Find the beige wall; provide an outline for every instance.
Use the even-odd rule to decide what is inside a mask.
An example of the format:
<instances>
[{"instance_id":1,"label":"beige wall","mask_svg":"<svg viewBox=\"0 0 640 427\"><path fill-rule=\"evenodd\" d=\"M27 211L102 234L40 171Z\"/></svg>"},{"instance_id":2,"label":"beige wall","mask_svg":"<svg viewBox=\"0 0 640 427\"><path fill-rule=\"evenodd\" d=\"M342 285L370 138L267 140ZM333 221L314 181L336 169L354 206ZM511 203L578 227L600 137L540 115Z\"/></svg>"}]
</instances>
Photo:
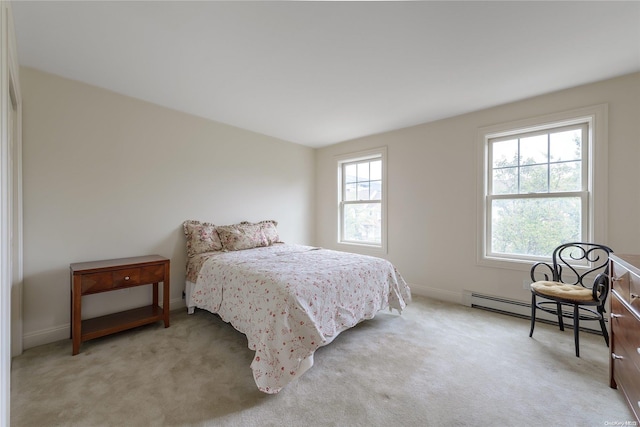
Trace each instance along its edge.
<instances>
[{"instance_id":1,"label":"beige wall","mask_svg":"<svg viewBox=\"0 0 640 427\"><path fill-rule=\"evenodd\" d=\"M184 279L184 240L180 228L184 219L203 219L222 224L245 220L278 219L283 240L341 249L336 243L336 155L383 146L388 146L388 253L384 256L395 263L416 293L463 303L464 290L529 301L529 292L522 287L527 271L483 267L476 265L477 133L481 127L605 103L609 106L609 177L608 242L618 253L640 253L640 193L636 171L640 157L640 73L579 87L465 115L338 144L316 150L173 111L70 80L25 68L21 70L24 112L24 321L25 347L68 337L69 310L68 267L70 262L156 253L172 258L172 307L180 306ZM87 297L85 315L92 316L147 302L149 290L135 289Z\"/></svg>"},{"instance_id":2,"label":"beige wall","mask_svg":"<svg viewBox=\"0 0 640 427\"><path fill-rule=\"evenodd\" d=\"M317 183L316 244L330 248L337 248L337 192L335 156L381 146L388 146L388 257L412 286L413 292L462 303L465 290L527 301L531 294L523 288L523 280L528 278L528 271L481 267L476 264L477 213L477 134L480 127L540 116L605 103L609 106L608 242L615 251L621 253L640 253L640 180L638 174L640 155L640 74L638 73L583 86L461 116L346 142L318 150L316 161Z\"/></svg>"},{"instance_id":3,"label":"beige wall","mask_svg":"<svg viewBox=\"0 0 640 427\"><path fill-rule=\"evenodd\" d=\"M171 258L171 307L182 305L181 294L184 286L185 254L181 223L187 219L207 220L220 224L249 220L277 219L282 239L288 242L312 244L314 227L315 154L313 149L174 111L94 87L23 67L20 71L24 106L24 334L26 347L69 337L69 263L156 253ZM85 297L84 315L89 317L146 303L150 292L147 287Z\"/></svg>"}]
</instances>

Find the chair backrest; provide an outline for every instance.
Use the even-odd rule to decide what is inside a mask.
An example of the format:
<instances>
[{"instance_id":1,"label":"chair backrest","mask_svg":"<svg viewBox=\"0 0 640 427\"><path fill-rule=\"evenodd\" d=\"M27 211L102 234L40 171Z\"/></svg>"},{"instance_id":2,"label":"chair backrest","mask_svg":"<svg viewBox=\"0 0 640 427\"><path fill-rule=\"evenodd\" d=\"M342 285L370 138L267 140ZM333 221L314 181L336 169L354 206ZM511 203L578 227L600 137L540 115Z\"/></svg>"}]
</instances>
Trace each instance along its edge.
<instances>
[{"instance_id":1,"label":"chair backrest","mask_svg":"<svg viewBox=\"0 0 640 427\"><path fill-rule=\"evenodd\" d=\"M554 251L552 256L554 281L575 285L580 285L586 288L591 288L594 300L599 301L599 304L604 304L609 292L609 276L608 259L613 250L605 245L591 243L577 242L573 242L558 246ZM591 279L595 274L595 279Z\"/></svg>"},{"instance_id":2,"label":"chair backrest","mask_svg":"<svg viewBox=\"0 0 640 427\"><path fill-rule=\"evenodd\" d=\"M560 245L554 251L552 256L554 281L591 288L596 280L592 279L585 283L586 279L601 274L608 276L608 264L609 254L614 251L610 248L601 244L578 242L573 242Z\"/></svg>"}]
</instances>

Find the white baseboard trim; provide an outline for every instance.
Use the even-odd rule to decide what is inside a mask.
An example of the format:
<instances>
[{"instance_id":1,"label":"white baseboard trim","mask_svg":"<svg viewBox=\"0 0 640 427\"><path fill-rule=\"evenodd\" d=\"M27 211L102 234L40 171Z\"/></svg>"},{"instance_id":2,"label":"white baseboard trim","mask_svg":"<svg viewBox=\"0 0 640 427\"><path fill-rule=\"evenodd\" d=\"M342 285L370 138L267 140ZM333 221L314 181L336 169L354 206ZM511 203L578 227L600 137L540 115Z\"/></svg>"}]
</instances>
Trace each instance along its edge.
<instances>
[{"instance_id":1,"label":"white baseboard trim","mask_svg":"<svg viewBox=\"0 0 640 427\"><path fill-rule=\"evenodd\" d=\"M531 315L531 305L530 301L523 301L464 290L463 292L464 304L470 307L493 311L501 314L510 315L522 318L530 319ZM536 315L536 320L551 324L558 325L557 317L541 310L537 310ZM600 323L592 321L580 322L580 329L590 331L601 334ZM573 328L573 320L566 317L563 321L566 327ZM608 323L606 317L604 323Z\"/></svg>"},{"instance_id":2,"label":"white baseboard trim","mask_svg":"<svg viewBox=\"0 0 640 427\"><path fill-rule=\"evenodd\" d=\"M412 294L417 295L428 297L439 300L444 301L450 302L458 304L463 304L463 295L458 292L454 292L436 288L429 287L424 285L413 284L409 284Z\"/></svg>"},{"instance_id":3,"label":"white baseboard trim","mask_svg":"<svg viewBox=\"0 0 640 427\"><path fill-rule=\"evenodd\" d=\"M24 350L53 342L70 339L70 323L66 323L64 324L24 334L23 335L23 348ZM171 311L183 309L186 309L186 305L184 299L180 298L175 298L170 301L170 307Z\"/></svg>"},{"instance_id":4,"label":"white baseboard trim","mask_svg":"<svg viewBox=\"0 0 640 427\"><path fill-rule=\"evenodd\" d=\"M29 333L23 334L23 348L24 350L46 344L58 341L65 339L70 340L70 323L65 324Z\"/></svg>"},{"instance_id":5,"label":"white baseboard trim","mask_svg":"<svg viewBox=\"0 0 640 427\"><path fill-rule=\"evenodd\" d=\"M175 298L171 300L170 301L170 310L173 311L181 309L186 309L186 304L184 299L180 297L181 298Z\"/></svg>"},{"instance_id":6,"label":"white baseboard trim","mask_svg":"<svg viewBox=\"0 0 640 427\"><path fill-rule=\"evenodd\" d=\"M435 299L464 305L470 307L488 310L501 313L507 315L513 315L523 318L530 318L531 310L530 301L519 301L496 296L487 295L467 290L464 290L460 293L433 288L423 285L409 284L412 294L429 297ZM536 316L538 320L557 325L557 317L538 309ZM587 322L580 323L580 329L594 332L601 333L600 327L597 322ZM564 320L566 326L572 328L574 324L570 318Z\"/></svg>"}]
</instances>

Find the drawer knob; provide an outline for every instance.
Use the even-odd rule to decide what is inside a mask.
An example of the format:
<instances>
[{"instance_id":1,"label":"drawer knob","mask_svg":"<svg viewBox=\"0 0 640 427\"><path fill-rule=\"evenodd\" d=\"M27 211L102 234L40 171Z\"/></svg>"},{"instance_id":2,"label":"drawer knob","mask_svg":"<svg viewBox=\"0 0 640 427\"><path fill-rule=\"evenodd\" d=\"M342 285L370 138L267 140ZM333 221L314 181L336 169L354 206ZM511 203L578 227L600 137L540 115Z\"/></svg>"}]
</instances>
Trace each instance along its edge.
<instances>
[{"instance_id":1,"label":"drawer knob","mask_svg":"<svg viewBox=\"0 0 640 427\"><path fill-rule=\"evenodd\" d=\"M622 281L622 279L618 277L613 276L611 280L614 282Z\"/></svg>"},{"instance_id":2,"label":"drawer knob","mask_svg":"<svg viewBox=\"0 0 640 427\"><path fill-rule=\"evenodd\" d=\"M630 294L631 298L632 299L636 299L640 297L640 295L633 293Z\"/></svg>"},{"instance_id":3,"label":"drawer knob","mask_svg":"<svg viewBox=\"0 0 640 427\"><path fill-rule=\"evenodd\" d=\"M622 316L621 314L613 313L611 313L610 316L612 319L621 318Z\"/></svg>"},{"instance_id":4,"label":"drawer knob","mask_svg":"<svg viewBox=\"0 0 640 427\"><path fill-rule=\"evenodd\" d=\"M124 280L129 280L130 278L130 276L126 276L125 275Z\"/></svg>"},{"instance_id":5,"label":"drawer knob","mask_svg":"<svg viewBox=\"0 0 640 427\"><path fill-rule=\"evenodd\" d=\"M616 360L620 360L624 359L623 357L615 354L616 353L611 353L611 355L612 359Z\"/></svg>"}]
</instances>

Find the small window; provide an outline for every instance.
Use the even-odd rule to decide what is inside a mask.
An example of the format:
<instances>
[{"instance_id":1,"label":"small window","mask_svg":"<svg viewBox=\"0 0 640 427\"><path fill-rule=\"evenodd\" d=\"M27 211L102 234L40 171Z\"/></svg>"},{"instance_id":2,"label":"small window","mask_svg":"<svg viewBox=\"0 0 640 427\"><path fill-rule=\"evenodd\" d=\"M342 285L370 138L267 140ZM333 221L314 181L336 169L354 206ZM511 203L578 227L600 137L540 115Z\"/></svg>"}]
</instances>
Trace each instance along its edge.
<instances>
[{"instance_id":1,"label":"small window","mask_svg":"<svg viewBox=\"0 0 640 427\"><path fill-rule=\"evenodd\" d=\"M338 160L339 203L339 243L361 245L377 248L383 248L385 237L385 206L384 163L385 159L384 150L375 150L375 151L343 157Z\"/></svg>"}]
</instances>

